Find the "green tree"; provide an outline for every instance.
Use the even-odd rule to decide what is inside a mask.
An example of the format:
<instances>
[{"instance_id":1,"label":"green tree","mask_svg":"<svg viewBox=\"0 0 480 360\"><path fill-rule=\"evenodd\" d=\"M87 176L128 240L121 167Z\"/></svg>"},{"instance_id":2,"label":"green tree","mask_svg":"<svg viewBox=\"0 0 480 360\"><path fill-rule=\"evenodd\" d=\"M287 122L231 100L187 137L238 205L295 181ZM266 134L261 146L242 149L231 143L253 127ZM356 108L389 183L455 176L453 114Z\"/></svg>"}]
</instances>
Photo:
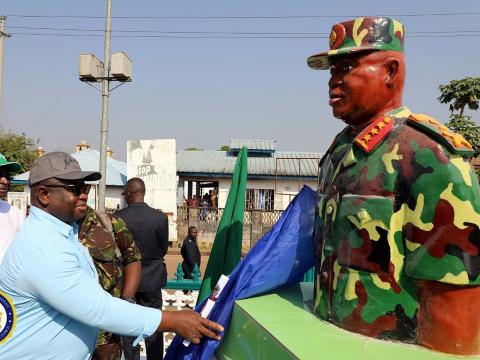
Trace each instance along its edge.
<instances>
[{"instance_id":1,"label":"green tree","mask_svg":"<svg viewBox=\"0 0 480 360\"><path fill-rule=\"evenodd\" d=\"M224 146L221 146L220 151L230 151L230 146L226 145L222 145Z\"/></svg>"},{"instance_id":2,"label":"green tree","mask_svg":"<svg viewBox=\"0 0 480 360\"><path fill-rule=\"evenodd\" d=\"M186 148L185 151L202 151L204 150L199 148L193 147L188 147L190 148Z\"/></svg>"},{"instance_id":3,"label":"green tree","mask_svg":"<svg viewBox=\"0 0 480 360\"><path fill-rule=\"evenodd\" d=\"M24 133L20 134L16 134L10 131L8 132L4 132L0 131L0 151L7 159L9 161L19 162L21 164L24 171L29 171L33 162L36 157L36 151L39 141L29 137Z\"/></svg>"},{"instance_id":4,"label":"green tree","mask_svg":"<svg viewBox=\"0 0 480 360\"><path fill-rule=\"evenodd\" d=\"M442 103L449 104L450 112L453 113L457 110L460 110L459 115L463 116L465 106L472 110L476 110L479 108L480 90L480 78L467 77L467 78L459 80L453 80L448 84L439 86L441 94L438 100Z\"/></svg>"},{"instance_id":5,"label":"green tree","mask_svg":"<svg viewBox=\"0 0 480 360\"><path fill-rule=\"evenodd\" d=\"M472 121L470 116L463 115L466 107L471 110L478 110L480 97L480 78L468 77L460 80L452 80L449 84L439 86L441 94L438 100L442 103L449 104L450 116L450 120L445 124L449 129L462 135L468 141L472 144L476 156L480 156L480 128Z\"/></svg>"},{"instance_id":6,"label":"green tree","mask_svg":"<svg viewBox=\"0 0 480 360\"><path fill-rule=\"evenodd\" d=\"M457 114L450 114L450 121L445 124L449 129L453 131L462 135L472 146L475 152L475 157L480 155L480 127L478 126L472 121L470 116L461 115Z\"/></svg>"}]
</instances>

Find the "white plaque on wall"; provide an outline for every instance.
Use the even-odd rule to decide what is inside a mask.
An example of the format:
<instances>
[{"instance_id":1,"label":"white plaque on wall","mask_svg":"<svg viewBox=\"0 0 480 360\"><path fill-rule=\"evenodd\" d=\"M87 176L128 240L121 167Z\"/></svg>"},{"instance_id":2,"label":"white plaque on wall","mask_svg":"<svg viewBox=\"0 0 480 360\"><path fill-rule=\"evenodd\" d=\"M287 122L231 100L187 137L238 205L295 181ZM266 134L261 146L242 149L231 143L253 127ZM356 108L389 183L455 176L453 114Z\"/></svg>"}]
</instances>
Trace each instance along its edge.
<instances>
[{"instance_id":1,"label":"white plaque on wall","mask_svg":"<svg viewBox=\"0 0 480 360\"><path fill-rule=\"evenodd\" d=\"M8 192L7 195L7 202L21 211L24 215L25 216L27 215L28 197L28 193L24 192Z\"/></svg>"},{"instance_id":2,"label":"white plaque on wall","mask_svg":"<svg viewBox=\"0 0 480 360\"><path fill-rule=\"evenodd\" d=\"M154 140L131 140L127 141L127 173L128 179L136 177L141 178L145 183L146 188L145 201L149 206L161 210L169 216L169 235L171 241L176 241L176 228L175 224L177 212L177 186L176 163L176 143L175 139L156 139Z\"/></svg>"}]
</instances>

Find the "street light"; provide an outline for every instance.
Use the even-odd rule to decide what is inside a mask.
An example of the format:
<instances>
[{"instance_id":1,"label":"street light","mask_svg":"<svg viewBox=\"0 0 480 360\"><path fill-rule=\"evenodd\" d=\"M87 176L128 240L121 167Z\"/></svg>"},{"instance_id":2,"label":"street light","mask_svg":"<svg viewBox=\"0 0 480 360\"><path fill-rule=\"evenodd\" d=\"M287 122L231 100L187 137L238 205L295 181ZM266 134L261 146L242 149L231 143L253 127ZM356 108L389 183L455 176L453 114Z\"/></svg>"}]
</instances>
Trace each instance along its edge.
<instances>
[{"instance_id":1,"label":"street light","mask_svg":"<svg viewBox=\"0 0 480 360\"><path fill-rule=\"evenodd\" d=\"M105 28L104 61L100 61L94 54L80 54L79 61L79 79L84 82L91 83L102 82L102 116L100 134L100 157L99 170L102 176L99 183L98 192L98 210L102 212L105 211L106 175L107 148L108 128L108 103L110 91L125 83L131 81L132 62L125 52L117 52L110 55L111 21L111 0L107 0L107 10ZM117 81L121 83L114 88L110 89L110 81Z\"/></svg>"}]
</instances>

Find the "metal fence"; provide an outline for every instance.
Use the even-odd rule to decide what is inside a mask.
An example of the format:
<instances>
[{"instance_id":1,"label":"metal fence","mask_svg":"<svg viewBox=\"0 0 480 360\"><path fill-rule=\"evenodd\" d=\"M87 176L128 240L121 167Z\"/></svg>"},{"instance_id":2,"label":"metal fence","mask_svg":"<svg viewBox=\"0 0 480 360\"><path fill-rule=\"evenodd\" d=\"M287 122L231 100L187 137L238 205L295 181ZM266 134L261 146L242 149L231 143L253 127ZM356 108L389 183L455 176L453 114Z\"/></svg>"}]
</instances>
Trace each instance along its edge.
<instances>
[{"instance_id":1,"label":"metal fence","mask_svg":"<svg viewBox=\"0 0 480 360\"><path fill-rule=\"evenodd\" d=\"M202 251L210 251L219 223L224 211L224 208L194 207L177 207L177 233L178 245L181 245L182 241L188 234L188 228L194 225L198 230L199 235L198 241ZM283 211L279 210L248 209L244 211L244 217L243 238L242 251L247 251L278 221ZM107 213L114 213L116 209L107 209Z\"/></svg>"},{"instance_id":2,"label":"metal fence","mask_svg":"<svg viewBox=\"0 0 480 360\"><path fill-rule=\"evenodd\" d=\"M198 229L199 235L199 244L204 250L208 250L213 242L218 226L224 210L223 208L193 207L178 207L177 211L177 239L181 242L188 234L188 228L193 225ZM243 244L242 249L246 251L272 227L279 219L283 211L279 210L260 210L252 209L244 212Z\"/></svg>"}]
</instances>

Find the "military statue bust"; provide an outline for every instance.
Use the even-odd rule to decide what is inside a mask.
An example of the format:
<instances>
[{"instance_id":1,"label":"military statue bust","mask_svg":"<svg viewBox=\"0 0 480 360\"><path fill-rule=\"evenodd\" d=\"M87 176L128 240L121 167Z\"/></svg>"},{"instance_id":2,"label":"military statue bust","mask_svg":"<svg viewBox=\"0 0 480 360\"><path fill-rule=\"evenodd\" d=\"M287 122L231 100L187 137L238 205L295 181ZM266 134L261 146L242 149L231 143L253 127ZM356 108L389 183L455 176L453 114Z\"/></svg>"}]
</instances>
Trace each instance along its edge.
<instances>
[{"instance_id":1,"label":"military statue bust","mask_svg":"<svg viewBox=\"0 0 480 360\"><path fill-rule=\"evenodd\" d=\"M335 139L320 163L316 228L316 250L315 311L321 318L348 330L373 337L419 344L440 351L458 354L480 354L480 190L476 176L469 164L469 158L473 153L471 145L460 136L429 116L411 113L401 102L405 75L404 54L404 26L396 20L379 17L364 17L334 25L330 37L330 50L308 58L308 65L315 69L329 69L331 74L329 82L329 103L335 116L348 125Z\"/></svg>"}]
</instances>

